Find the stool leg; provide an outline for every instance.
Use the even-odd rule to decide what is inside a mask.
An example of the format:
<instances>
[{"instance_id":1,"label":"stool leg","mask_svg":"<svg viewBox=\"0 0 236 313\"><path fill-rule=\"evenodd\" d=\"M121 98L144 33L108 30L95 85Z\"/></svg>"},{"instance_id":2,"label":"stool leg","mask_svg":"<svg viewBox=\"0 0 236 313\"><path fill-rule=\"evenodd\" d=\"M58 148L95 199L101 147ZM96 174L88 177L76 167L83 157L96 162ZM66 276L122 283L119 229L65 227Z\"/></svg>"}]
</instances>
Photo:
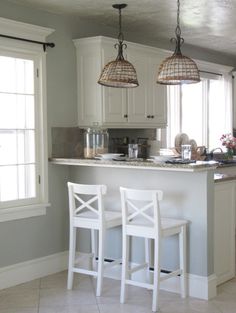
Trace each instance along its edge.
<instances>
[{"instance_id":1,"label":"stool leg","mask_svg":"<svg viewBox=\"0 0 236 313\"><path fill-rule=\"evenodd\" d=\"M179 234L179 246L180 264L180 268L182 271L181 278L180 276L181 290L181 297L184 298L186 297L187 293L187 288L186 269L186 225L185 225L181 227L181 231Z\"/></svg>"},{"instance_id":2,"label":"stool leg","mask_svg":"<svg viewBox=\"0 0 236 313\"><path fill-rule=\"evenodd\" d=\"M97 239L95 231L95 229L91 229L91 249L93 256L92 260L92 264L91 269L95 269L96 268L96 264L97 250L97 242L96 238Z\"/></svg>"},{"instance_id":3,"label":"stool leg","mask_svg":"<svg viewBox=\"0 0 236 313\"><path fill-rule=\"evenodd\" d=\"M156 312L158 309L158 304L160 281L160 239L155 238L154 241L154 266L153 291L152 310L154 312Z\"/></svg>"},{"instance_id":4,"label":"stool leg","mask_svg":"<svg viewBox=\"0 0 236 313\"><path fill-rule=\"evenodd\" d=\"M123 235L122 256L122 267L121 284L120 303L124 303L125 302L126 288L126 279L130 279L129 268L129 247L130 239L123 231Z\"/></svg>"},{"instance_id":5,"label":"stool leg","mask_svg":"<svg viewBox=\"0 0 236 313\"><path fill-rule=\"evenodd\" d=\"M69 246L69 254L68 271L67 288L68 289L72 289L73 284L73 280L74 274L73 269L75 260L76 240L76 228L72 227L70 227L70 231Z\"/></svg>"},{"instance_id":6,"label":"stool leg","mask_svg":"<svg viewBox=\"0 0 236 313\"><path fill-rule=\"evenodd\" d=\"M146 280L149 283L151 283L151 274L150 270L151 264L151 239L147 238L145 238L145 262L147 263Z\"/></svg>"},{"instance_id":7,"label":"stool leg","mask_svg":"<svg viewBox=\"0 0 236 313\"><path fill-rule=\"evenodd\" d=\"M104 263L104 255L105 233L105 229L103 228L101 229L99 229L99 239L98 256L98 263L97 280L97 286L96 295L97 297L101 296L102 285L103 281Z\"/></svg>"}]
</instances>

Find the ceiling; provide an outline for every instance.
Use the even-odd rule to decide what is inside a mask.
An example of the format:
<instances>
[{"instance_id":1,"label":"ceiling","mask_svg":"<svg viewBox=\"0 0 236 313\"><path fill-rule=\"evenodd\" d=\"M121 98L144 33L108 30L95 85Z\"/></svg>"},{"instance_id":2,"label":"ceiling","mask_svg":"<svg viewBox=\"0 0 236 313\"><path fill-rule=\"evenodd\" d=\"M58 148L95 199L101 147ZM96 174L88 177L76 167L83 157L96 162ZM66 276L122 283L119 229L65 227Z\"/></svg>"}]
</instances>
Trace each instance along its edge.
<instances>
[{"instance_id":1,"label":"ceiling","mask_svg":"<svg viewBox=\"0 0 236 313\"><path fill-rule=\"evenodd\" d=\"M84 18L105 25L113 27L117 27L118 21L118 11L112 8L112 3L126 3L129 5L122 11L122 18L123 30L126 32L135 32L141 35L146 35L154 40L161 39L165 39L173 37L176 24L176 15L177 5L176 0L126 0L122 1L118 0L110 1L112 0L9 0L12 2L44 10L58 14L67 14ZM236 56L236 0L180 0L181 5L180 10L180 22L182 33L186 43Z\"/></svg>"}]
</instances>

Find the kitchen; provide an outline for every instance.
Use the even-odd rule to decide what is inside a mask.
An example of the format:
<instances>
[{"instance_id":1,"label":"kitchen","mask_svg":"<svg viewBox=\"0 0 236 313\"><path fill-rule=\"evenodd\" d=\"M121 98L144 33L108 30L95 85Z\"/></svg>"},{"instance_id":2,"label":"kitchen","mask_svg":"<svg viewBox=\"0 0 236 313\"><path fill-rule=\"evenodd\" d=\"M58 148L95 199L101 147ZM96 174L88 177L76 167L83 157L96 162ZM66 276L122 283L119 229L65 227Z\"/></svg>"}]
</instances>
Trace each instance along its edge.
<instances>
[{"instance_id":1,"label":"kitchen","mask_svg":"<svg viewBox=\"0 0 236 313\"><path fill-rule=\"evenodd\" d=\"M78 127L77 112L77 105L76 50L72 40L85 37L104 36L115 38L117 33L117 19L111 8L110 2L104 5L104 10L109 7L110 13L114 18L114 27L107 26L82 18L72 17L65 14L57 14L26 5L21 1L2 1L0 5L1 17L48 28L56 29L46 40L56 44L55 48L47 50L47 132L48 148L47 156L52 156L56 145L63 144L65 150L70 149L70 144L74 144L73 139L59 142L69 134L74 134L73 129ZM36 274L43 276L65 269L67 264L68 236L68 199L66 183L71 179L71 168L67 166L59 166L49 163L48 168L48 191L46 187L49 197L50 206L46 210L46 215L2 222L0 230L1 248L0 266L2 270L1 289L9 287L26 281L28 277L37 278ZM185 54L194 58L217 64L223 64L230 67L235 67L235 56L224 53L224 47L221 47L223 52L218 52L204 48L198 48L187 45L186 32L183 28L183 36L186 42L183 47ZM173 36L176 20L176 3L174 2L172 8L173 16L166 41L150 39L146 36L140 37L139 32L131 31L126 33L124 28L126 40L173 51L173 47L168 40ZM54 142L50 132L60 131L53 135L60 140ZM29 276L31 265L35 275ZM12 290L12 298L18 293ZM9 309L12 313L15 309L13 305ZM163 0L161 7L164 11L165 6ZM43 268L39 261L47 265ZM218 40L213 47L217 49ZM11 273L14 279L9 279ZM124 24L126 18L124 11ZM152 28L149 33L154 33ZM163 14L160 9L159 15ZM22 265L17 267L16 263ZM67 156L62 154L57 156ZM133 6L128 3L129 7Z\"/></svg>"}]
</instances>

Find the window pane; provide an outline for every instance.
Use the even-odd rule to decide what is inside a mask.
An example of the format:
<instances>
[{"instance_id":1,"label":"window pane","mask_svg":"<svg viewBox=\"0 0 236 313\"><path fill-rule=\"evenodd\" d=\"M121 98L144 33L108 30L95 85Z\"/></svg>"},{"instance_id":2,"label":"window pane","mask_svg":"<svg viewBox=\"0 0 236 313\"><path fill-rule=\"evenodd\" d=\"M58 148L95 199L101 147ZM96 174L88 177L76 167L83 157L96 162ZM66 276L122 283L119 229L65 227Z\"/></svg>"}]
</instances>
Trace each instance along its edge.
<instances>
[{"instance_id":1,"label":"window pane","mask_svg":"<svg viewBox=\"0 0 236 313\"><path fill-rule=\"evenodd\" d=\"M25 96L25 106L26 110L25 121L25 128L30 129L34 129L35 127L35 109L34 100L34 96L27 95L29 96Z\"/></svg>"},{"instance_id":2,"label":"window pane","mask_svg":"<svg viewBox=\"0 0 236 313\"><path fill-rule=\"evenodd\" d=\"M18 177L19 195L19 199L30 198L36 197L35 173L35 165L20 165L18 168Z\"/></svg>"},{"instance_id":3,"label":"window pane","mask_svg":"<svg viewBox=\"0 0 236 313\"><path fill-rule=\"evenodd\" d=\"M188 85L183 85L182 88L182 132L187 133L190 139L195 139L198 145L203 145L203 116L203 85L201 81L200 83Z\"/></svg>"},{"instance_id":4,"label":"window pane","mask_svg":"<svg viewBox=\"0 0 236 313\"><path fill-rule=\"evenodd\" d=\"M15 59L15 69L16 87L16 91L17 93L21 93L32 94L34 89L33 70L33 62L29 60L17 59Z\"/></svg>"},{"instance_id":5,"label":"window pane","mask_svg":"<svg viewBox=\"0 0 236 313\"><path fill-rule=\"evenodd\" d=\"M14 200L18 199L17 184L17 166L0 166L0 200L3 201L7 201Z\"/></svg>"},{"instance_id":6,"label":"window pane","mask_svg":"<svg viewBox=\"0 0 236 313\"><path fill-rule=\"evenodd\" d=\"M21 164L26 163L34 163L35 161L35 132L31 130L18 130L17 133L17 163Z\"/></svg>"},{"instance_id":7,"label":"window pane","mask_svg":"<svg viewBox=\"0 0 236 313\"><path fill-rule=\"evenodd\" d=\"M1 67L0 76L0 92L14 92L15 90L15 59L10 57L0 56L0 69Z\"/></svg>"},{"instance_id":8,"label":"window pane","mask_svg":"<svg viewBox=\"0 0 236 313\"><path fill-rule=\"evenodd\" d=\"M16 115L17 117L16 108L16 95L10 94L1 94L0 92L0 130L1 128L10 129L15 129L17 126L17 122Z\"/></svg>"},{"instance_id":9,"label":"window pane","mask_svg":"<svg viewBox=\"0 0 236 313\"><path fill-rule=\"evenodd\" d=\"M17 148L16 131L12 130L6 130L4 131L0 131L0 165L5 165L16 164L17 162Z\"/></svg>"},{"instance_id":10,"label":"window pane","mask_svg":"<svg viewBox=\"0 0 236 313\"><path fill-rule=\"evenodd\" d=\"M221 145L220 138L225 131L226 110L224 108L223 89L222 82L219 80L211 80L210 82L209 95L209 148L212 149L217 147L221 147Z\"/></svg>"}]
</instances>

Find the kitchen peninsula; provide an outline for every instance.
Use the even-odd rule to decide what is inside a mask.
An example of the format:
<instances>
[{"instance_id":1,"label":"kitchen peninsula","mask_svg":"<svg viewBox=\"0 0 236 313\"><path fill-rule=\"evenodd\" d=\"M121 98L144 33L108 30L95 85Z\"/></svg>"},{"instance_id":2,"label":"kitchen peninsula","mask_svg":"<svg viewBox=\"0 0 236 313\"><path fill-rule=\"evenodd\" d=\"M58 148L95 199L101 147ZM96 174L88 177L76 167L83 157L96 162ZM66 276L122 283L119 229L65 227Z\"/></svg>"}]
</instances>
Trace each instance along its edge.
<instances>
[{"instance_id":1,"label":"kitchen peninsula","mask_svg":"<svg viewBox=\"0 0 236 313\"><path fill-rule=\"evenodd\" d=\"M209 162L198 162L190 164L171 164L133 161L131 162L73 159L63 159L55 158L50 160L52 165L65 165L70 167L69 177L70 181L79 183L92 184L104 184L108 186L108 191L105 205L115 210L120 210L120 201L119 186L141 189L161 189L164 193L164 199L161 203L161 212L163 216L177 218L183 218L189 220L187 247L188 251L187 266L189 291L189 295L195 297L205 299L210 299L216 295L216 287L219 280L217 276L216 270L218 259L215 257L220 254L218 250L219 248L215 242L215 237L214 232L219 231L214 228L215 222L215 185L221 186L219 179L216 185L213 177L216 169L216 164ZM165 248L162 257L162 263L161 267L165 270L170 270L174 269L178 263L177 252L170 255L169 251L173 251L177 250L177 241L175 237L165 243ZM120 257L121 249L120 228L110 234L107 244L109 248L109 257L112 258ZM140 249L132 249L140 252L132 255L132 262L139 262L143 260L144 255L141 242L138 238L132 245L140 245ZM234 267L229 269L224 268L224 275L227 271L226 280L234 276ZM222 227L220 231L228 233L229 225L222 222ZM234 216L230 215L226 215L230 220L234 231ZM230 245L229 252L231 259L235 260L234 253ZM178 284L171 289L178 288ZM234 200L232 197L232 205L234 205ZM229 210L225 206L224 210Z\"/></svg>"}]
</instances>

